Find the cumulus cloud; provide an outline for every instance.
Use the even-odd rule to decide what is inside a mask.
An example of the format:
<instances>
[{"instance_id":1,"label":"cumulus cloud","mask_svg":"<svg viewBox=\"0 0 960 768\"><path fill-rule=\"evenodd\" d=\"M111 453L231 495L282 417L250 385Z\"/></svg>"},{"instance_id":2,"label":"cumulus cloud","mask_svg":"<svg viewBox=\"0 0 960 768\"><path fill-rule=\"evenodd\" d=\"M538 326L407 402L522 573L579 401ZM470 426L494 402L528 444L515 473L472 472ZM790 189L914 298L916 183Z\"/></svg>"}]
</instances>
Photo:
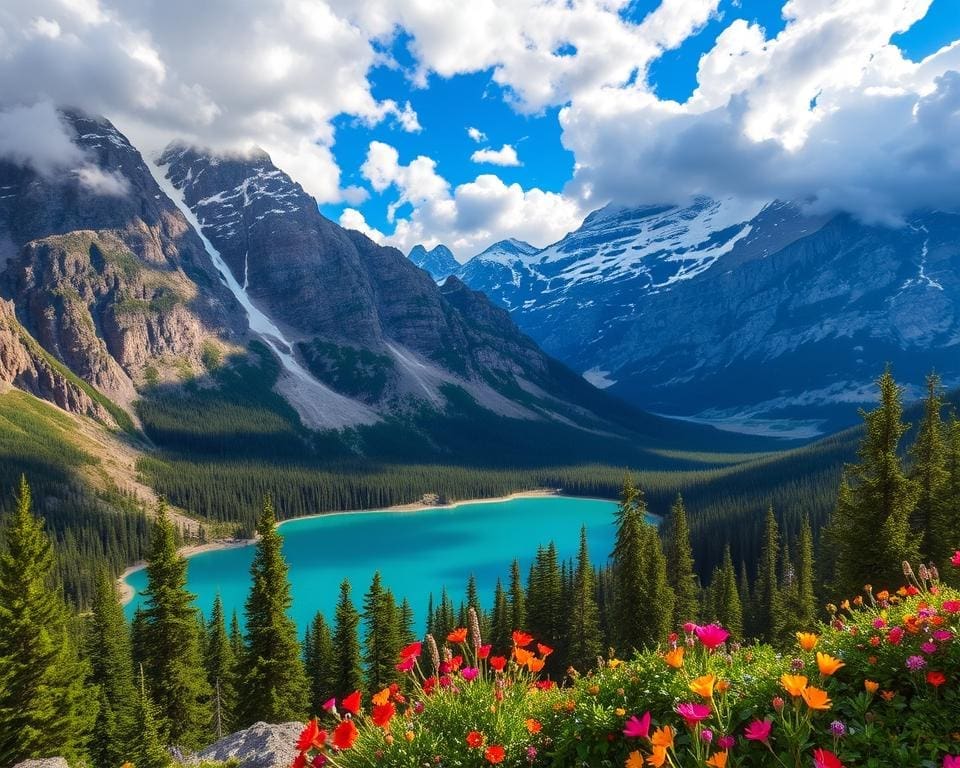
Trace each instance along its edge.
<instances>
[{"instance_id":1,"label":"cumulus cloud","mask_svg":"<svg viewBox=\"0 0 960 768\"><path fill-rule=\"evenodd\" d=\"M406 252L419 242L429 247L443 243L459 254L469 256L506 237L516 237L541 246L553 242L579 225L585 213L576 201L563 195L534 188L526 190L516 183L507 185L495 174L481 174L472 181L454 187L438 173L434 159L421 155L405 164L401 162L398 151L390 145L375 141L370 144L361 172L377 192L395 191L398 199L389 207L388 217L395 230L388 234L376 232L385 244L393 245ZM340 219L350 221L352 228L363 231L367 224L359 212L348 209Z\"/></svg>"},{"instance_id":2,"label":"cumulus cloud","mask_svg":"<svg viewBox=\"0 0 960 768\"><path fill-rule=\"evenodd\" d=\"M467 128L467 134L473 141L477 143L481 143L487 140L486 134L481 131L477 128L472 126Z\"/></svg>"},{"instance_id":3,"label":"cumulus cloud","mask_svg":"<svg viewBox=\"0 0 960 768\"><path fill-rule=\"evenodd\" d=\"M485 148L474 151L471 156L471 161L475 163L487 163L502 166L521 166L515 147L506 143L498 150L494 150L490 148Z\"/></svg>"},{"instance_id":4,"label":"cumulus cloud","mask_svg":"<svg viewBox=\"0 0 960 768\"><path fill-rule=\"evenodd\" d=\"M358 231L365 235L378 244L383 244L386 239L385 235L380 231L368 224L363 214L359 211L353 208L346 208L341 214L339 218L339 225L345 228Z\"/></svg>"}]
</instances>

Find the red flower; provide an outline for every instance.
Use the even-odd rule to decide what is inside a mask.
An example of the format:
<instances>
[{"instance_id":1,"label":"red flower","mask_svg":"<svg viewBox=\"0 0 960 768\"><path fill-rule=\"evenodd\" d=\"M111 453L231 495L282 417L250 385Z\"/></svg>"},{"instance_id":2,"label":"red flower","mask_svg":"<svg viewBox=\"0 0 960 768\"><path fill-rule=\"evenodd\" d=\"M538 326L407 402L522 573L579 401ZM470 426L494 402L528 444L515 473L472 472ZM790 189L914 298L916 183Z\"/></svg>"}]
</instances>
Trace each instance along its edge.
<instances>
[{"instance_id":1,"label":"red flower","mask_svg":"<svg viewBox=\"0 0 960 768\"><path fill-rule=\"evenodd\" d=\"M957 567L960 567L960 550L957 550L951 558L951 564Z\"/></svg>"},{"instance_id":2,"label":"red flower","mask_svg":"<svg viewBox=\"0 0 960 768\"><path fill-rule=\"evenodd\" d=\"M400 655L400 659L406 659L410 657L419 657L421 653L422 643L418 641L410 644L401 650Z\"/></svg>"},{"instance_id":3,"label":"red flower","mask_svg":"<svg viewBox=\"0 0 960 768\"><path fill-rule=\"evenodd\" d=\"M555 683L553 680L545 679L543 680L538 680L535 684L537 689L542 690L548 690L554 687Z\"/></svg>"},{"instance_id":4,"label":"red flower","mask_svg":"<svg viewBox=\"0 0 960 768\"><path fill-rule=\"evenodd\" d=\"M512 634L513 641L516 646L522 648L530 644L533 640L532 636L520 630L514 630Z\"/></svg>"},{"instance_id":5,"label":"red flower","mask_svg":"<svg viewBox=\"0 0 960 768\"><path fill-rule=\"evenodd\" d=\"M296 745L296 749L301 752L314 748L322 748L326 742L327 736L327 732L320 729L316 718L314 718L309 721L304 729L301 733Z\"/></svg>"},{"instance_id":6,"label":"red flower","mask_svg":"<svg viewBox=\"0 0 960 768\"><path fill-rule=\"evenodd\" d=\"M502 762L505 756L505 748L499 745L492 745L485 751L485 759L491 764L498 764Z\"/></svg>"},{"instance_id":7,"label":"red flower","mask_svg":"<svg viewBox=\"0 0 960 768\"><path fill-rule=\"evenodd\" d=\"M341 704L344 709L355 715L358 714L360 707L362 695L360 691L355 691L343 699L342 699Z\"/></svg>"},{"instance_id":8,"label":"red flower","mask_svg":"<svg viewBox=\"0 0 960 768\"><path fill-rule=\"evenodd\" d=\"M544 659L551 654L552 654L554 649L544 644L538 643L537 646L538 651Z\"/></svg>"},{"instance_id":9,"label":"red flower","mask_svg":"<svg viewBox=\"0 0 960 768\"><path fill-rule=\"evenodd\" d=\"M394 704L388 703L374 706L371 718L374 724L379 727L384 728L388 726L390 721L396 712Z\"/></svg>"},{"instance_id":10,"label":"red flower","mask_svg":"<svg viewBox=\"0 0 960 768\"><path fill-rule=\"evenodd\" d=\"M299 752L295 758L292 764L292 768L305 768L307 761L307 757L305 752Z\"/></svg>"},{"instance_id":11,"label":"red flower","mask_svg":"<svg viewBox=\"0 0 960 768\"><path fill-rule=\"evenodd\" d=\"M814 768L843 768L841 761L833 752L822 748L819 748L813 751Z\"/></svg>"},{"instance_id":12,"label":"red flower","mask_svg":"<svg viewBox=\"0 0 960 768\"><path fill-rule=\"evenodd\" d=\"M396 665L396 669L401 672L410 672L414 667L416 663L416 656L410 656L403 659L400 663Z\"/></svg>"},{"instance_id":13,"label":"red flower","mask_svg":"<svg viewBox=\"0 0 960 768\"><path fill-rule=\"evenodd\" d=\"M491 668L498 672L503 670L506 664L506 658L501 656L494 656L489 659L489 664Z\"/></svg>"},{"instance_id":14,"label":"red flower","mask_svg":"<svg viewBox=\"0 0 960 768\"><path fill-rule=\"evenodd\" d=\"M358 730L352 719L341 721L334 731L332 741L334 746L342 750L348 749L352 747L358 736Z\"/></svg>"},{"instance_id":15,"label":"red flower","mask_svg":"<svg viewBox=\"0 0 960 768\"><path fill-rule=\"evenodd\" d=\"M481 748L486 738L482 733L474 730L469 732L466 738L467 745L471 748Z\"/></svg>"},{"instance_id":16,"label":"red flower","mask_svg":"<svg viewBox=\"0 0 960 768\"><path fill-rule=\"evenodd\" d=\"M489 644L479 646L477 651L477 655L479 659L487 659L491 652L492 648L493 647Z\"/></svg>"},{"instance_id":17,"label":"red flower","mask_svg":"<svg viewBox=\"0 0 960 768\"><path fill-rule=\"evenodd\" d=\"M939 671L929 671L926 676L926 679L929 684L937 688L946 683L946 678L943 672Z\"/></svg>"},{"instance_id":18,"label":"red flower","mask_svg":"<svg viewBox=\"0 0 960 768\"><path fill-rule=\"evenodd\" d=\"M465 628L457 628L449 633L447 637L447 641L456 644L462 644L466 642L468 630Z\"/></svg>"}]
</instances>

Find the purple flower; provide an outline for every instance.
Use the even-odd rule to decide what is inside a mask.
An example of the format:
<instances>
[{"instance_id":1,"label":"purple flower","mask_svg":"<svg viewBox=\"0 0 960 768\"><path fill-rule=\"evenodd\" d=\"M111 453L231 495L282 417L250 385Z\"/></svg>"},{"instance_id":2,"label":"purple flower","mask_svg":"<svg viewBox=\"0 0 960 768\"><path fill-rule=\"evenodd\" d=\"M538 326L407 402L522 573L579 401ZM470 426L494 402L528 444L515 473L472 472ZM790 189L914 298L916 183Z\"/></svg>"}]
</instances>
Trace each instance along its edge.
<instances>
[{"instance_id":1,"label":"purple flower","mask_svg":"<svg viewBox=\"0 0 960 768\"><path fill-rule=\"evenodd\" d=\"M918 655L914 655L906 658L906 668L912 671L918 671L922 669L926 666L926 660L922 657Z\"/></svg>"},{"instance_id":2,"label":"purple flower","mask_svg":"<svg viewBox=\"0 0 960 768\"><path fill-rule=\"evenodd\" d=\"M833 720L830 724L829 728L831 733L835 737L843 737L846 733L846 727L843 722L838 720Z\"/></svg>"},{"instance_id":3,"label":"purple flower","mask_svg":"<svg viewBox=\"0 0 960 768\"><path fill-rule=\"evenodd\" d=\"M701 731L700 736L701 740L708 744L712 742L714 734L712 730L706 728Z\"/></svg>"},{"instance_id":4,"label":"purple flower","mask_svg":"<svg viewBox=\"0 0 960 768\"><path fill-rule=\"evenodd\" d=\"M532 746L529 746L526 751L527 761L532 764L536 761L538 753L536 747Z\"/></svg>"}]
</instances>

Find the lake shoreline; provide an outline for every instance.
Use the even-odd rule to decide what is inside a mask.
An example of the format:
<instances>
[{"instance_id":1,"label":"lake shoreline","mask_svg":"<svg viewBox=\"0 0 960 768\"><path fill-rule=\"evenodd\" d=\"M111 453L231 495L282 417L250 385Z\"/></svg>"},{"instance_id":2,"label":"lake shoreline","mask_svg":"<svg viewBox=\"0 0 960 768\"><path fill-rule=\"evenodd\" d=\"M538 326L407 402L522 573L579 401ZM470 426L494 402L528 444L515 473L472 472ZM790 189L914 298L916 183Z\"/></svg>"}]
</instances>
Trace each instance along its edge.
<instances>
[{"instance_id":1,"label":"lake shoreline","mask_svg":"<svg viewBox=\"0 0 960 768\"><path fill-rule=\"evenodd\" d=\"M562 489L538 489L536 490L520 491L502 496L461 500L446 504L425 504L421 502L414 502L378 509L343 510L318 513L285 519L277 522L278 528L289 522L339 515L351 515L381 513L411 513L441 509L451 509L461 506L473 504L500 503L523 498L534 498L552 496L563 496ZM242 539L219 539L202 544L185 545L177 551L185 558L207 552L246 547L256 544L257 537ZM139 561L125 569L117 579L122 605L126 606L135 597L135 591L126 580L132 574L144 569L146 565L146 561ZM588 500L594 497L569 497ZM611 501L599 498L594 500Z\"/></svg>"}]
</instances>

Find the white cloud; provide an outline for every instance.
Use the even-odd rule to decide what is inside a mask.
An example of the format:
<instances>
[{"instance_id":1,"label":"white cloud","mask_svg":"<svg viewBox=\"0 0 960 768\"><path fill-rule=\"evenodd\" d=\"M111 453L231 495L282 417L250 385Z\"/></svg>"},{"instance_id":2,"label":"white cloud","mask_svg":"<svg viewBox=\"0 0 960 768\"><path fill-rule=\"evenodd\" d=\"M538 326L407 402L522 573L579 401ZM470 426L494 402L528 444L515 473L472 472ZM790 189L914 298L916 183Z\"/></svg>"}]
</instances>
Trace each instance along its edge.
<instances>
[{"instance_id":1,"label":"white cloud","mask_svg":"<svg viewBox=\"0 0 960 768\"><path fill-rule=\"evenodd\" d=\"M339 223L341 227L358 231L365 235L378 244L383 244L386 239L385 235L380 231L368 225L362 213L354 208L346 208L341 214L339 218Z\"/></svg>"},{"instance_id":2,"label":"white cloud","mask_svg":"<svg viewBox=\"0 0 960 768\"><path fill-rule=\"evenodd\" d=\"M406 164L401 163L396 148L381 142L371 142L361 173L377 192L395 189L399 198L388 208L389 219L394 225L394 232L382 236L385 243L406 251L419 242L429 247L442 243L466 257L503 238L516 237L540 246L553 242L579 225L585 213L575 201L562 195L534 188L525 190L517 183L507 185L495 174L481 174L473 181L453 187L437 172L435 160L426 156L418 156ZM361 232L366 224L359 212L350 210L349 219Z\"/></svg>"},{"instance_id":3,"label":"white cloud","mask_svg":"<svg viewBox=\"0 0 960 768\"><path fill-rule=\"evenodd\" d=\"M113 171L108 172L95 165L87 165L78 168L75 172L81 185L94 194L105 196L123 196L127 194L130 188L127 179L117 172Z\"/></svg>"},{"instance_id":4,"label":"white cloud","mask_svg":"<svg viewBox=\"0 0 960 768\"><path fill-rule=\"evenodd\" d=\"M471 156L472 163L486 163L503 166L519 166L521 165L515 149L512 145L506 144L498 150L494 150L489 148L485 148L474 151Z\"/></svg>"},{"instance_id":5,"label":"white cloud","mask_svg":"<svg viewBox=\"0 0 960 768\"><path fill-rule=\"evenodd\" d=\"M481 131L477 128L472 126L467 128L467 134L473 141L477 143L481 143L487 140L486 134Z\"/></svg>"}]
</instances>

